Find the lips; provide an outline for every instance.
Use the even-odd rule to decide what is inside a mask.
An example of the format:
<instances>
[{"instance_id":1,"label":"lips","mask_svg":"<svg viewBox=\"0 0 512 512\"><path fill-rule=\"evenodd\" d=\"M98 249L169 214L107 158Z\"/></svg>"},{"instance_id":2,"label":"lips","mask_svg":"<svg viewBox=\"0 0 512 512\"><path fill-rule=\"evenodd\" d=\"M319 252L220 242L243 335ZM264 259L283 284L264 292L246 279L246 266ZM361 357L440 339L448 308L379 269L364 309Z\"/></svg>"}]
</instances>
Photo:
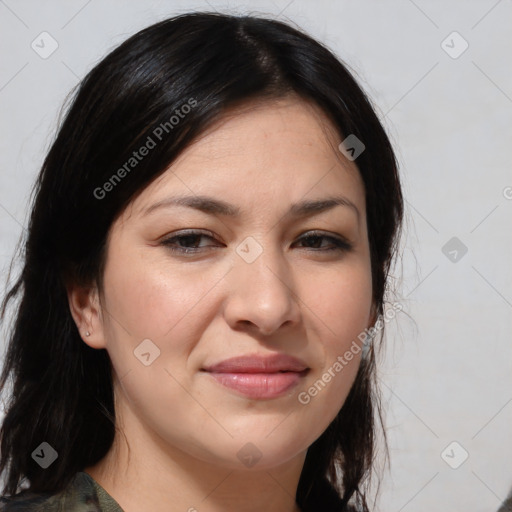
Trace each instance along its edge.
<instances>
[{"instance_id":1,"label":"lips","mask_svg":"<svg viewBox=\"0 0 512 512\"><path fill-rule=\"evenodd\" d=\"M275 354L267 356L260 356L256 355L235 357L212 365L206 366L201 370L210 374L216 382L247 397L255 399L265 399L276 398L283 395L292 388L296 386L309 371L308 366L298 358L282 354Z\"/></svg>"},{"instance_id":2,"label":"lips","mask_svg":"<svg viewBox=\"0 0 512 512\"><path fill-rule=\"evenodd\" d=\"M308 369L307 365L299 359L285 354L272 354L274 355L262 356L255 355L249 356L241 356L228 359L221 362L204 368L205 371L220 373L266 373L289 372L301 372Z\"/></svg>"}]
</instances>

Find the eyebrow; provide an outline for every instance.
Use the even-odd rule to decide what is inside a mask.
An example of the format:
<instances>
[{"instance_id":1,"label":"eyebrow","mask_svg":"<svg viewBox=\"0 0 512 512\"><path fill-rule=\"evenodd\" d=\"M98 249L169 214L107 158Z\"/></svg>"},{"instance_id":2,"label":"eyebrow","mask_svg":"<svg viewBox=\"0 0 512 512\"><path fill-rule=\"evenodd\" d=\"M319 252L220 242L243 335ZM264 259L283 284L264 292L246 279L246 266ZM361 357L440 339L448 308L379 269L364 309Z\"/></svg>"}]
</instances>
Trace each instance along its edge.
<instances>
[{"instance_id":1,"label":"eyebrow","mask_svg":"<svg viewBox=\"0 0 512 512\"><path fill-rule=\"evenodd\" d=\"M240 208L224 201L207 196L180 196L170 197L157 202L143 210L143 217L158 209L176 206L182 206L192 208L212 215L232 217L236 218L241 216L241 212ZM317 215L338 206L343 206L352 209L356 214L359 222L360 213L355 204L347 198L343 196L331 196L318 200L307 200L292 204L286 215L295 218L299 218Z\"/></svg>"}]
</instances>

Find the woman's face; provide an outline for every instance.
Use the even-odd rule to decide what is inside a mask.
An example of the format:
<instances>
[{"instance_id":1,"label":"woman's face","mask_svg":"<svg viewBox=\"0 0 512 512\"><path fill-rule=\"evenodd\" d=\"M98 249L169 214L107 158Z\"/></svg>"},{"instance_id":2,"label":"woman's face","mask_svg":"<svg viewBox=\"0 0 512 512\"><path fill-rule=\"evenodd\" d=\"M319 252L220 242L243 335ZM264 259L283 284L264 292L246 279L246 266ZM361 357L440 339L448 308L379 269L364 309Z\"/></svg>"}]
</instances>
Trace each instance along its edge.
<instances>
[{"instance_id":1,"label":"woman's face","mask_svg":"<svg viewBox=\"0 0 512 512\"><path fill-rule=\"evenodd\" d=\"M144 443L155 435L171 453L174 449L200 460L231 468L270 468L302 454L320 436L341 409L359 368L361 334L372 322L372 291L370 259L366 222L364 186L354 163L344 159L337 148L341 140L322 113L315 107L293 98L247 108L224 120L186 150L170 168L140 194L114 223L109 236L104 281L104 308L90 338L84 338L92 346L107 349L115 372L116 413L132 431L152 433L131 441ZM298 359L267 359L277 354ZM339 199L339 205L320 202ZM171 202L183 197L181 206ZM197 207L184 205L193 200Z\"/></svg>"}]
</instances>

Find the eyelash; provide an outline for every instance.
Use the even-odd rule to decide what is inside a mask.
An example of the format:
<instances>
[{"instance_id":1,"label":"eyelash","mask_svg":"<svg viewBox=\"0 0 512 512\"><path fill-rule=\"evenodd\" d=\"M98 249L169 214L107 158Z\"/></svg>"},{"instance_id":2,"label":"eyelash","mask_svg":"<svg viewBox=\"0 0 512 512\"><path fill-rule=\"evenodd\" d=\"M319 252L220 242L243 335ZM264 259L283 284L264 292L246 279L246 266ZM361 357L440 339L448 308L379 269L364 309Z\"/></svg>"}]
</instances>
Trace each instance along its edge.
<instances>
[{"instance_id":1,"label":"eyelash","mask_svg":"<svg viewBox=\"0 0 512 512\"><path fill-rule=\"evenodd\" d=\"M199 248L179 247L172 245L176 242L189 238L204 237L216 240L213 236L204 232L191 230L191 231L182 232L180 235L176 235L161 241L161 244L171 251L177 253L185 255L199 254L205 248ZM326 252L336 251L341 252L348 252L352 250L352 245L344 239L312 231L306 236L301 237L301 241L315 239L325 239L329 240L333 243L334 247L330 247L322 249L311 249L315 252L319 251ZM211 246L207 246L209 249Z\"/></svg>"}]
</instances>

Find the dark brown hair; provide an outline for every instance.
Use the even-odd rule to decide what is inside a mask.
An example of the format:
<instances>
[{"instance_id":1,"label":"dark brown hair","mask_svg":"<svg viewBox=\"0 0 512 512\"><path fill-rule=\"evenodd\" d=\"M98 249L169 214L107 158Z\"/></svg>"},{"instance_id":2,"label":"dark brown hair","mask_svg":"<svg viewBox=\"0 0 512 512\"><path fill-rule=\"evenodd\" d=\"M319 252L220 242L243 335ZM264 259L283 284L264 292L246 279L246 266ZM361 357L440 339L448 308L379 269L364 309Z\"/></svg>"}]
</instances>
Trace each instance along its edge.
<instances>
[{"instance_id":1,"label":"dark brown hair","mask_svg":"<svg viewBox=\"0 0 512 512\"><path fill-rule=\"evenodd\" d=\"M26 479L32 492L56 492L64 488L76 472L95 464L108 453L116 433L110 358L105 350L94 350L83 342L71 315L65 286L71 282L102 284L107 235L115 219L142 190L167 169L180 153L228 110L252 100L269 100L293 94L320 107L339 131L340 141L352 134L366 145L356 162L365 186L374 301L377 314L382 314L391 261L395 252L403 214L403 202L394 152L368 98L347 69L325 46L288 24L261 17L192 12L165 20L136 33L98 63L79 85L35 184L21 273L2 301L2 320L9 302L19 295L0 384L5 394L7 380L12 376L12 391L5 402L6 412L1 429L0 473L5 477L4 493L14 495ZM373 344L361 364L348 398L332 423L308 450L295 499L303 510L342 510L349 501L368 511L365 484L374 464L377 419L381 417L375 378L375 349ZM165 138L109 191L106 200L98 190L160 126L168 126ZM60 457L45 471L30 456L42 440L57 448ZM197 103L175 126L170 118L192 99ZM337 476L336 465L341 472L341 482Z\"/></svg>"}]
</instances>

